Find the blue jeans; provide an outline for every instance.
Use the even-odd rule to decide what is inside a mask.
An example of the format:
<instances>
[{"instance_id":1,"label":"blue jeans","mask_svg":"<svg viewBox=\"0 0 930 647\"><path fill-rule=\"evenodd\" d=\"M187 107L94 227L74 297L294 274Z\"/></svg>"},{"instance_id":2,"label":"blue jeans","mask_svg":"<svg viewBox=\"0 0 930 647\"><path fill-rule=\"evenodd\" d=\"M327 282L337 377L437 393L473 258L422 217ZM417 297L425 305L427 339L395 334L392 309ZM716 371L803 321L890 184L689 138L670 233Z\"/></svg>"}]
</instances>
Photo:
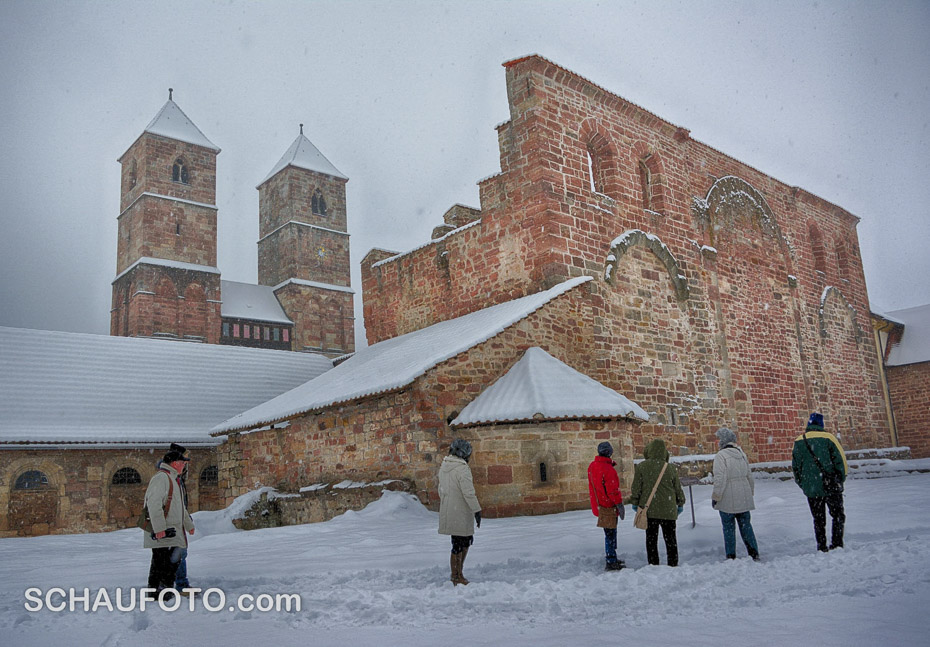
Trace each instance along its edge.
<instances>
[{"instance_id":1,"label":"blue jeans","mask_svg":"<svg viewBox=\"0 0 930 647\"><path fill-rule=\"evenodd\" d=\"M719 512L722 522L726 556L735 556L736 552L735 543L735 526L738 524L741 536L749 554L752 558L758 556L758 548L756 539L751 524L751 516L749 511L741 513L733 514L721 511Z\"/></svg>"},{"instance_id":2,"label":"blue jeans","mask_svg":"<svg viewBox=\"0 0 930 647\"><path fill-rule=\"evenodd\" d=\"M180 551L180 557L175 577L175 588L180 591L184 588L189 588L190 584L187 575L186 559L187 553L187 548L176 548L175 550Z\"/></svg>"},{"instance_id":3,"label":"blue jeans","mask_svg":"<svg viewBox=\"0 0 930 647\"><path fill-rule=\"evenodd\" d=\"M604 528L605 538L605 550L607 563L615 563L618 561L617 554L617 528Z\"/></svg>"}]
</instances>

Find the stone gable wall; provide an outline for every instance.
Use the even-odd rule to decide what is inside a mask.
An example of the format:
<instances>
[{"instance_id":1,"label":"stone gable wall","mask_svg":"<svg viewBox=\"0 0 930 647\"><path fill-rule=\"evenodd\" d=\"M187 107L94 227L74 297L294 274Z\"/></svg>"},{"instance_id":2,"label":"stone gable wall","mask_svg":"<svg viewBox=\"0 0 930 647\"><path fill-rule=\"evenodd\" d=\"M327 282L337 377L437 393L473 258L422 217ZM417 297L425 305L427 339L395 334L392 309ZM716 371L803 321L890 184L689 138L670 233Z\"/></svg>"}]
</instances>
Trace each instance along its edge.
<instances>
[{"instance_id":1,"label":"stone gable wall","mask_svg":"<svg viewBox=\"0 0 930 647\"><path fill-rule=\"evenodd\" d=\"M749 450L759 460L783 460L810 410L824 411L829 430L841 431L852 447L890 445L876 351L863 332L870 330L868 302L853 215L796 187L791 187L690 137L688 132L543 59L530 57L507 65L507 86L512 119L498 127L502 172L481 182L481 223L382 264L362 263L367 338L372 343L543 289L572 276L592 275L603 290L593 315L594 370L583 371L657 413L655 422L672 428L677 453L701 453L713 446L712 429L723 424L753 431ZM595 185L592 189L588 155L592 155Z\"/></svg>"},{"instance_id":2,"label":"stone gable wall","mask_svg":"<svg viewBox=\"0 0 930 647\"><path fill-rule=\"evenodd\" d=\"M899 445L910 447L913 458L926 458L930 456L930 395L930 361L908 365L885 367L898 435Z\"/></svg>"}]
</instances>

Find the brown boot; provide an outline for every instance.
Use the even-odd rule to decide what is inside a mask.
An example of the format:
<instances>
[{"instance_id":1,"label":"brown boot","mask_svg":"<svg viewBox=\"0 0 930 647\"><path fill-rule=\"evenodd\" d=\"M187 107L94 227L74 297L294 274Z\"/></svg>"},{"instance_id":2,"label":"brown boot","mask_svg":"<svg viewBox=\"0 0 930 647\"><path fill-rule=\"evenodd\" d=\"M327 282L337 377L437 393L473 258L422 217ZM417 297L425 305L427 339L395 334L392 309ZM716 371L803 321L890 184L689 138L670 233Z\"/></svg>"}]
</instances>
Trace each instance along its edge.
<instances>
[{"instance_id":1,"label":"brown boot","mask_svg":"<svg viewBox=\"0 0 930 647\"><path fill-rule=\"evenodd\" d=\"M451 575L450 580L454 585L457 584L458 576L458 559L459 555L454 553L450 555L450 565Z\"/></svg>"},{"instance_id":2,"label":"brown boot","mask_svg":"<svg viewBox=\"0 0 930 647\"><path fill-rule=\"evenodd\" d=\"M454 584L459 584L466 585L470 582L463 576L463 566L469 548L465 548L462 552L457 555L456 570L456 579L453 579Z\"/></svg>"}]
</instances>

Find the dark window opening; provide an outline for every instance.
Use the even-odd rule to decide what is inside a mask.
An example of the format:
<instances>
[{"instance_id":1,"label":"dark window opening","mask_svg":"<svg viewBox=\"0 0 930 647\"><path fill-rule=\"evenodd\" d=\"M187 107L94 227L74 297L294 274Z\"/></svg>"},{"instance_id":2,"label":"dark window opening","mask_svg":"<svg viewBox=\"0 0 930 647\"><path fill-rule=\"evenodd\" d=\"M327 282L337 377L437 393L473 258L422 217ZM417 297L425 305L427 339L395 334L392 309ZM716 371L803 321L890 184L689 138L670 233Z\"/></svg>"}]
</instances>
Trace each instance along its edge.
<instances>
[{"instance_id":1,"label":"dark window opening","mask_svg":"<svg viewBox=\"0 0 930 647\"><path fill-rule=\"evenodd\" d=\"M125 467L116 471L112 477L111 484L116 485L124 485L141 484L141 477L138 471L130 467Z\"/></svg>"},{"instance_id":2,"label":"dark window opening","mask_svg":"<svg viewBox=\"0 0 930 647\"><path fill-rule=\"evenodd\" d=\"M325 199L320 189L316 189L312 195L311 204L311 210L314 215L327 216L327 207Z\"/></svg>"},{"instance_id":3,"label":"dark window opening","mask_svg":"<svg viewBox=\"0 0 930 647\"><path fill-rule=\"evenodd\" d=\"M50 485L48 478L44 473L38 470L29 470L20 475L16 480L14 486L14 490L35 490L48 488Z\"/></svg>"},{"instance_id":4,"label":"dark window opening","mask_svg":"<svg viewBox=\"0 0 930 647\"><path fill-rule=\"evenodd\" d=\"M189 184L189 172L186 164L180 157L175 162L172 169L172 180L175 182L179 182L185 184Z\"/></svg>"},{"instance_id":5,"label":"dark window opening","mask_svg":"<svg viewBox=\"0 0 930 647\"><path fill-rule=\"evenodd\" d=\"M547 470L547 466L545 462L541 462L539 465L540 479L541 482L547 482L548 477Z\"/></svg>"},{"instance_id":6,"label":"dark window opening","mask_svg":"<svg viewBox=\"0 0 930 647\"><path fill-rule=\"evenodd\" d=\"M200 477L200 484L206 486L218 485L218 467L214 465L203 468Z\"/></svg>"}]
</instances>

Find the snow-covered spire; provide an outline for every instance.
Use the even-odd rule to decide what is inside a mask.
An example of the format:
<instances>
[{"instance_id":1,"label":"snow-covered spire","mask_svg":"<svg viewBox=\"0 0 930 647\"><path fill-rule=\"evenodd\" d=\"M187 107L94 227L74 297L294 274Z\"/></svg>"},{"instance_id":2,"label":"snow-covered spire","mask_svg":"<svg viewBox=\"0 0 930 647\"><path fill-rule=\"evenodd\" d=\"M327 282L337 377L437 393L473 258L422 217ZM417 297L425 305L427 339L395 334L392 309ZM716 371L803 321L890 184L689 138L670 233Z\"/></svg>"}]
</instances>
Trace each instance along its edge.
<instances>
[{"instance_id":1,"label":"snow-covered spire","mask_svg":"<svg viewBox=\"0 0 930 647\"><path fill-rule=\"evenodd\" d=\"M339 171L303 134L303 124L300 124L300 133L282 157L260 184L259 187L285 168L291 166L321 173L345 180L349 179Z\"/></svg>"},{"instance_id":2,"label":"snow-covered spire","mask_svg":"<svg viewBox=\"0 0 930 647\"><path fill-rule=\"evenodd\" d=\"M169 99L149 124L144 131L153 134L204 147L220 153L220 148L213 144L187 116L173 100L173 89L169 87Z\"/></svg>"}]
</instances>

